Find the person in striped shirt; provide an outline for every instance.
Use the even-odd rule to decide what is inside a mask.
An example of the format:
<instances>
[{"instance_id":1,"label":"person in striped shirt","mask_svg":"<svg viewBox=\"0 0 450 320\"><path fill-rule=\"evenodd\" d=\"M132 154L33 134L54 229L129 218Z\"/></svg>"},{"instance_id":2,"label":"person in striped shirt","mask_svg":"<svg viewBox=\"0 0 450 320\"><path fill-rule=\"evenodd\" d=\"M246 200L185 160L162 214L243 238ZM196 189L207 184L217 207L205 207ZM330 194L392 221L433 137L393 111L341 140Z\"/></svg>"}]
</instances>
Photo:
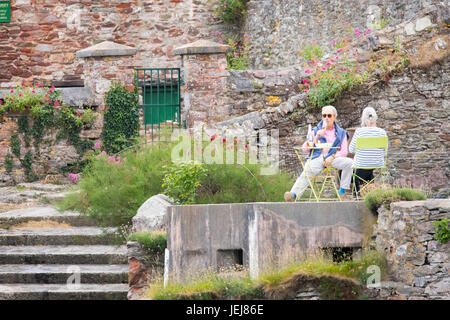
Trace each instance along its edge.
<instances>
[{"instance_id":1,"label":"person in striped shirt","mask_svg":"<svg viewBox=\"0 0 450 320\"><path fill-rule=\"evenodd\" d=\"M356 139L359 137L376 137L387 136L385 130L376 126L377 116L374 108L370 107L366 107L362 112L361 123L361 128L356 129L350 144L349 147L349 152L354 154L356 150ZM365 167L384 167L384 161L385 149L363 149L359 150L354 161L354 167L358 168ZM357 193L359 192L360 186L365 183L362 179L366 181L371 181L373 178L373 169L356 169L356 181L354 181Z\"/></svg>"}]
</instances>

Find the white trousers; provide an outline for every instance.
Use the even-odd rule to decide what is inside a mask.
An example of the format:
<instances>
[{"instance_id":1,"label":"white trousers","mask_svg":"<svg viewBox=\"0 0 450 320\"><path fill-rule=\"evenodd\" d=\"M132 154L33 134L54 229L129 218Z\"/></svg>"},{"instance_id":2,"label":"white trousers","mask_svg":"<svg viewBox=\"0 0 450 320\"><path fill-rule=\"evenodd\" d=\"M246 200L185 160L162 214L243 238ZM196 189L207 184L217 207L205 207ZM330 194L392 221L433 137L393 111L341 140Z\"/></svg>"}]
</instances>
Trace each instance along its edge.
<instances>
[{"instance_id":1,"label":"white trousers","mask_svg":"<svg viewBox=\"0 0 450 320\"><path fill-rule=\"evenodd\" d=\"M295 183L291 190L291 192L295 193L298 198L298 200L309 185L308 179L306 176L305 171L307 171L310 180L315 176L319 174L324 168L323 161L323 157L322 155L312 160L308 159L305 165L305 169ZM352 170L353 160L346 157L340 157L335 159L334 159L331 165L334 169L335 168L342 170L340 182L340 187L348 190L350 189L350 185L352 174L353 168Z\"/></svg>"}]
</instances>

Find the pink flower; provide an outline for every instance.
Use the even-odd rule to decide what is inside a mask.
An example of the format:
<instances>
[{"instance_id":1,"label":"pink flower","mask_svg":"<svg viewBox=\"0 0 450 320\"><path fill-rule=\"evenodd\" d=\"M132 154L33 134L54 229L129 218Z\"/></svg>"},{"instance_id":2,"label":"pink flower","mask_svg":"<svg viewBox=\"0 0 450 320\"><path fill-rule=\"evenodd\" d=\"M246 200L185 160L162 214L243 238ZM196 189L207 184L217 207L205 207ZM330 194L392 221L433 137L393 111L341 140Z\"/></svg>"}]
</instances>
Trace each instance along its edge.
<instances>
[{"instance_id":1,"label":"pink flower","mask_svg":"<svg viewBox=\"0 0 450 320\"><path fill-rule=\"evenodd\" d=\"M108 110L111 108L108 106L105 108Z\"/></svg>"},{"instance_id":2,"label":"pink flower","mask_svg":"<svg viewBox=\"0 0 450 320\"><path fill-rule=\"evenodd\" d=\"M219 44L223 44L223 41L221 40L218 41Z\"/></svg>"},{"instance_id":3,"label":"pink flower","mask_svg":"<svg viewBox=\"0 0 450 320\"><path fill-rule=\"evenodd\" d=\"M59 101L55 101L54 104L54 106L59 106L60 105Z\"/></svg>"},{"instance_id":4,"label":"pink flower","mask_svg":"<svg viewBox=\"0 0 450 320\"><path fill-rule=\"evenodd\" d=\"M316 83L319 81L316 79L313 81Z\"/></svg>"},{"instance_id":5,"label":"pink flower","mask_svg":"<svg viewBox=\"0 0 450 320\"><path fill-rule=\"evenodd\" d=\"M307 93L308 91L309 90L304 90L304 93Z\"/></svg>"},{"instance_id":6,"label":"pink flower","mask_svg":"<svg viewBox=\"0 0 450 320\"><path fill-rule=\"evenodd\" d=\"M94 146L94 148L99 149L101 147L99 142L96 142Z\"/></svg>"},{"instance_id":7,"label":"pink flower","mask_svg":"<svg viewBox=\"0 0 450 320\"><path fill-rule=\"evenodd\" d=\"M367 28L367 33L370 33L371 31L370 27L368 30Z\"/></svg>"},{"instance_id":8,"label":"pink flower","mask_svg":"<svg viewBox=\"0 0 450 320\"><path fill-rule=\"evenodd\" d=\"M248 146L249 145L245 144L245 148L248 148Z\"/></svg>"},{"instance_id":9,"label":"pink flower","mask_svg":"<svg viewBox=\"0 0 450 320\"><path fill-rule=\"evenodd\" d=\"M344 67L341 69L344 71L348 70Z\"/></svg>"},{"instance_id":10,"label":"pink flower","mask_svg":"<svg viewBox=\"0 0 450 320\"><path fill-rule=\"evenodd\" d=\"M339 53L343 51L343 49L341 48L337 50L337 53Z\"/></svg>"},{"instance_id":11,"label":"pink flower","mask_svg":"<svg viewBox=\"0 0 450 320\"><path fill-rule=\"evenodd\" d=\"M11 90L11 93L14 93L14 90Z\"/></svg>"},{"instance_id":12,"label":"pink flower","mask_svg":"<svg viewBox=\"0 0 450 320\"><path fill-rule=\"evenodd\" d=\"M19 97L22 97L24 95L20 94L19 93Z\"/></svg>"},{"instance_id":13,"label":"pink flower","mask_svg":"<svg viewBox=\"0 0 450 320\"><path fill-rule=\"evenodd\" d=\"M309 81L306 79L304 79L303 82L305 84Z\"/></svg>"},{"instance_id":14,"label":"pink flower","mask_svg":"<svg viewBox=\"0 0 450 320\"><path fill-rule=\"evenodd\" d=\"M217 134L213 134L210 138L210 141L213 141L217 136Z\"/></svg>"},{"instance_id":15,"label":"pink flower","mask_svg":"<svg viewBox=\"0 0 450 320\"><path fill-rule=\"evenodd\" d=\"M307 63L312 64L313 64L313 60L312 62L311 60Z\"/></svg>"},{"instance_id":16,"label":"pink flower","mask_svg":"<svg viewBox=\"0 0 450 320\"><path fill-rule=\"evenodd\" d=\"M308 68L307 70L306 68L305 73L310 73L311 72Z\"/></svg>"},{"instance_id":17,"label":"pink flower","mask_svg":"<svg viewBox=\"0 0 450 320\"><path fill-rule=\"evenodd\" d=\"M53 103L51 99L50 98L49 103Z\"/></svg>"},{"instance_id":18,"label":"pink flower","mask_svg":"<svg viewBox=\"0 0 450 320\"><path fill-rule=\"evenodd\" d=\"M53 89L55 89L55 86L50 87Z\"/></svg>"},{"instance_id":19,"label":"pink flower","mask_svg":"<svg viewBox=\"0 0 450 320\"><path fill-rule=\"evenodd\" d=\"M12 102L15 100L12 98L9 100Z\"/></svg>"},{"instance_id":20,"label":"pink flower","mask_svg":"<svg viewBox=\"0 0 450 320\"><path fill-rule=\"evenodd\" d=\"M49 93L53 93L53 91L51 90L49 90Z\"/></svg>"},{"instance_id":21,"label":"pink flower","mask_svg":"<svg viewBox=\"0 0 450 320\"><path fill-rule=\"evenodd\" d=\"M39 87L39 83L37 83L36 86Z\"/></svg>"},{"instance_id":22,"label":"pink flower","mask_svg":"<svg viewBox=\"0 0 450 320\"><path fill-rule=\"evenodd\" d=\"M32 93L35 93L35 90L33 88Z\"/></svg>"},{"instance_id":23,"label":"pink flower","mask_svg":"<svg viewBox=\"0 0 450 320\"><path fill-rule=\"evenodd\" d=\"M349 69L346 71L349 73L352 71Z\"/></svg>"},{"instance_id":24,"label":"pink flower","mask_svg":"<svg viewBox=\"0 0 450 320\"><path fill-rule=\"evenodd\" d=\"M224 142L226 142L226 139L224 138L221 140Z\"/></svg>"},{"instance_id":25,"label":"pink flower","mask_svg":"<svg viewBox=\"0 0 450 320\"><path fill-rule=\"evenodd\" d=\"M329 60L333 63L334 61L334 59Z\"/></svg>"},{"instance_id":26,"label":"pink flower","mask_svg":"<svg viewBox=\"0 0 450 320\"><path fill-rule=\"evenodd\" d=\"M324 67L323 66L322 71L325 71L327 69Z\"/></svg>"},{"instance_id":27,"label":"pink flower","mask_svg":"<svg viewBox=\"0 0 450 320\"><path fill-rule=\"evenodd\" d=\"M332 75L330 79L334 79L334 77Z\"/></svg>"}]
</instances>

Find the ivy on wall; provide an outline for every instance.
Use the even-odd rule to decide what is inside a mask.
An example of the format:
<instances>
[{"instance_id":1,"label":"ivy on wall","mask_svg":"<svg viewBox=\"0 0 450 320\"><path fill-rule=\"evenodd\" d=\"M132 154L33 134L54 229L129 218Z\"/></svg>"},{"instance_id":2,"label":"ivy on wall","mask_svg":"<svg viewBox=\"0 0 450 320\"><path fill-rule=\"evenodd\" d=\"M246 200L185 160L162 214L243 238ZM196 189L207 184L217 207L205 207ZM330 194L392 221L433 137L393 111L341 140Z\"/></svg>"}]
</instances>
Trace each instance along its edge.
<instances>
[{"instance_id":1,"label":"ivy on wall","mask_svg":"<svg viewBox=\"0 0 450 320\"><path fill-rule=\"evenodd\" d=\"M62 139L67 139L68 142L75 147L81 159L85 152L93 147L93 141L81 139L79 135L84 126L90 126L97 115L91 111L84 114L75 114L74 110L68 106L61 105L60 92L53 87L49 88L40 87L37 84L35 88L23 88L19 87L12 89L10 95L0 102L0 114L6 114L12 112L23 114L18 119L18 133L13 134L10 139L10 151L12 152L7 154L4 160L6 172L11 173L14 166L14 159L13 155L19 160L20 164L24 171L27 181L34 181L37 177L32 169L33 161L36 157L40 157L40 148L47 130L57 130L56 142ZM25 147L28 150L21 159L21 137L25 144ZM34 150L34 155L30 147L33 142ZM32 120L32 125L30 126L30 116Z\"/></svg>"},{"instance_id":2,"label":"ivy on wall","mask_svg":"<svg viewBox=\"0 0 450 320\"><path fill-rule=\"evenodd\" d=\"M105 99L106 111L105 109L102 136L104 143L104 147L107 153L112 154L116 153L134 144L134 140L139 136L139 110L140 112L138 89L137 85L135 83L134 91L130 92L119 82L114 82L107 93Z\"/></svg>"}]
</instances>

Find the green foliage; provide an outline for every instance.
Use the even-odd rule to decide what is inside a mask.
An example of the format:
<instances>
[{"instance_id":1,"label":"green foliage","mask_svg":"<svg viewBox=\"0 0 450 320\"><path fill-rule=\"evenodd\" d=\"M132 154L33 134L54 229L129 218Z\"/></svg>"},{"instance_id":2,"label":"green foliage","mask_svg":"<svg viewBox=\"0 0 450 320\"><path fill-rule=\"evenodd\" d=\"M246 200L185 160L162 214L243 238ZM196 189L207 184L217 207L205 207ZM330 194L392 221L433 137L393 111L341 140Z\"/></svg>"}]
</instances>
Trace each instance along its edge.
<instances>
[{"instance_id":1,"label":"green foliage","mask_svg":"<svg viewBox=\"0 0 450 320\"><path fill-rule=\"evenodd\" d=\"M5 160L4 162L6 171L9 173L11 173L14 165L13 156L9 153L5 156Z\"/></svg>"},{"instance_id":2,"label":"green foliage","mask_svg":"<svg viewBox=\"0 0 450 320\"><path fill-rule=\"evenodd\" d=\"M24 136L25 145L27 148L30 147L30 139L31 129L30 129L27 116L23 116L18 118L18 128L19 132L23 134Z\"/></svg>"},{"instance_id":3,"label":"green foliage","mask_svg":"<svg viewBox=\"0 0 450 320\"><path fill-rule=\"evenodd\" d=\"M131 241L136 241L142 245L145 248L153 252L160 253L160 254L164 253L165 248L167 248L167 237L166 232L158 231L152 232L139 232L131 234L128 240Z\"/></svg>"},{"instance_id":4,"label":"green foliage","mask_svg":"<svg viewBox=\"0 0 450 320\"><path fill-rule=\"evenodd\" d=\"M246 5L249 0L219 0L219 4L215 12L216 16L221 19L225 22L230 23L241 23L246 12Z\"/></svg>"},{"instance_id":5,"label":"green foliage","mask_svg":"<svg viewBox=\"0 0 450 320\"><path fill-rule=\"evenodd\" d=\"M80 118L83 125L87 127L89 127L93 124L95 120L98 116L98 113L95 112L91 109L87 109L82 113Z\"/></svg>"},{"instance_id":6,"label":"green foliage","mask_svg":"<svg viewBox=\"0 0 450 320\"><path fill-rule=\"evenodd\" d=\"M125 151L120 155L127 160L119 164L109 161L106 155L102 155L97 158L93 157L92 161L84 168L82 176L78 185L80 192L67 195L59 207L63 210L74 209L96 219L103 224L118 226L129 223L131 219L136 213L139 207L150 197L162 192L161 182L163 178L163 166L170 163L170 147L162 146L146 146L136 150Z\"/></svg>"},{"instance_id":7,"label":"green foliage","mask_svg":"<svg viewBox=\"0 0 450 320\"><path fill-rule=\"evenodd\" d=\"M343 276L358 280L361 286L360 289L365 286L368 277L367 270L369 266L374 265L379 266L381 273L381 279L387 278L387 262L385 256L378 252L373 250L367 250L360 257L353 260L336 263L322 256L310 256L300 262L294 262L282 268L275 268L262 274L257 280L251 280L246 272L243 273L237 277L226 277L211 271L198 275L183 283L171 283L170 281L164 289L162 281L157 281L151 284L147 292L147 297L156 300L181 299L196 299L200 300L207 299L246 299L260 298L264 297L264 289L281 285L286 280L299 273L312 276L321 277L320 280L319 288L325 297L343 298L341 292L335 286L336 282L329 282L324 277L334 276L339 278Z\"/></svg>"},{"instance_id":8,"label":"green foliage","mask_svg":"<svg viewBox=\"0 0 450 320\"><path fill-rule=\"evenodd\" d=\"M414 189L410 188L396 188L392 189L375 189L371 191L365 196L364 201L366 205L371 211L376 212L378 208L384 205L386 209L390 209L389 208L390 203L398 201L404 201L425 200L426 198L425 194L419 190Z\"/></svg>"},{"instance_id":9,"label":"green foliage","mask_svg":"<svg viewBox=\"0 0 450 320\"><path fill-rule=\"evenodd\" d=\"M224 299L234 299L263 298L263 293L262 288L247 276L243 276L238 278L228 277L224 277L212 271L208 271L195 277L184 283L170 283L170 281L164 289L162 282L154 283L151 285L146 295L153 300L201 300Z\"/></svg>"},{"instance_id":10,"label":"green foliage","mask_svg":"<svg viewBox=\"0 0 450 320\"><path fill-rule=\"evenodd\" d=\"M439 221L433 221L433 225L436 227L434 237L436 240L444 244L448 242L450 238L450 230L448 226L448 221L450 221L446 218Z\"/></svg>"},{"instance_id":11,"label":"green foliage","mask_svg":"<svg viewBox=\"0 0 450 320\"><path fill-rule=\"evenodd\" d=\"M190 204L194 202L196 190L200 185L199 179L206 175L206 171L201 164L196 164L192 162L184 162L179 164L174 164L169 167L164 167L164 175L162 187L164 188L164 193L178 204Z\"/></svg>"},{"instance_id":12,"label":"green foliage","mask_svg":"<svg viewBox=\"0 0 450 320\"><path fill-rule=\"evenodd\" d=\"M36 177L32 170L33 158L31 151L28 151L25 155L23 159L19 160L21 161L21 164L25 171L25 175L28 181L30 182L35 180L37 178Z\"/></svg>"},{"instance_id":13,"label":"green foliage","mask_svg":"<svg viewBox=\"0 0 450 320\"><path fill-rule=\"evenodd\" d=\"M195 202L199 204L214 203L240 203L265 201L276 202L283 201L283 195L286 188L294 183L294 179L287 173L283 172L273 175L261 175L261 171L262 165L252 165L248 164L244 165L234 164L211 164L204 166L207 171L206 177L199 180L201 185L198 189Z\"/></svg>"},{"instance_id":14,"label":"green foliage","mask_svg":"<svg viewBox=\"0 0 450 320\"><path fill-rule=\"evenodd\" d=\"M31 133L34 139L34 144L37 154L39 154L40 145L47 129L54 127L55 123L55 111L52 105L43 105L35 108L35 112L36 113L32 114L33 120L33 125L31 131Z\"/></svg>"},{"instance_id":15,"label":"green foliage","mask_svg":"<svg viewBox=\"0 0 450 320\"><path fill-rule=\"evenodd\" d=\"M79 155L84 155L87 150L92 149L93 145L93 142L89 140L85 140L81 139L79 135L82 129L83 121L80 117L76 116L75 112L72 107L65 106L61 108L58 120L58 124L61 130L58 134L58 139L65 138L71 144L75 147Z\"/></svg>"},{"instance_id":16,"label":"green foliage","mask_svg":"<svg viewBox=\"0 0 450 320\"><path fill-rule=\"evenodd\" d=\"M10 139L10 144L11 152L18 158L20 158L21 151L20 142L18 135L19 134L13 134Z\"/></svg>"},{"instance_id":17,"label":"green foliage","mask_svg":"<svg viewBox=\"0 0 450 320\"><path fill-rule=\"evenodd\" d=\"M323 49L319 46L317 46L314 41L312 44L308 45L305 46L300 49L299 54L303 59L304 64L305 63L309 63L307 62L312 61L319 59L323 56Z\"/></svg>"},{"instance_id":18,"label":"green foliage","mask_svg":"<svg viewBox=\"0 0 450 320\"><path fill-rule=\"evenodd\" d=\"M231 47L230 51L226 53L227 57L227 68L234 70L243 70L248 68L249 64L249 41L248 37L245 33L242 38L238 35L228 34L230 33L225 34L219 31L216 31L215 34L218 43L223 44L227 44Z\"/></svg>"},{"instance_id":19,"label":"green foliage","mask_svg":"<svg viewBox=\"0 0 450 320\"><path fill-rule=\"evenodd\" d=\"M110 90L107 92L105 101L106 107L104 118L104 124L102 134L105 150L110 154L116 153L132 145L139 134L139 98L136 86L134 92L129 92L126 88L122 86L120 82L117 82L112 85Z\"/></svg>"},{"instance_id":20,"label":"green foliage","mask_svg":"<svg viewBox=\"0 0 450 320\"><path fill-rule=\"evenodd\" d=\"M383 17L381 18L379 23L373 23L373 27L378 30L380 30L386 27L390 22L390 17L389 17L386 19Z\"/></svg>"}]
</instances>

